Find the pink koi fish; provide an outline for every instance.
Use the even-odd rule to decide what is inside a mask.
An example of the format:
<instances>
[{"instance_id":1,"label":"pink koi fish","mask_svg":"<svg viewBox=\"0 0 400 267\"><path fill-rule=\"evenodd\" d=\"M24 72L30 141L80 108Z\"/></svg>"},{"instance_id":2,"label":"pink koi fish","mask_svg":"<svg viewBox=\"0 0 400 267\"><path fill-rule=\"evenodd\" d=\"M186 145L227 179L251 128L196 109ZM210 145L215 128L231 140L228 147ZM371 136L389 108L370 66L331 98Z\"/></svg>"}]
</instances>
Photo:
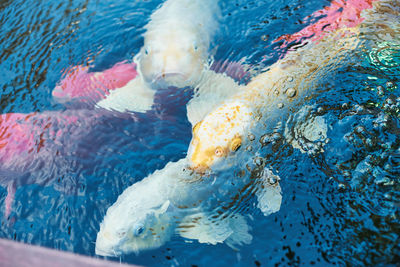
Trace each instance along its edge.
<instances>
[{"instance_id":1,"label":"pink koi fish","mask_svg":"<svg viewBox=\"0 0 400 267\"><path fill-rule=\"evenodd\" d=\"M65 103L71 101L76 101L94 104L101 100L106 98L112 90L125 86L126 84L137 76L136 64L132 63L128 63L124 62L116 63L113 67L102 72L89 72L89 66L82 66L80 65L72 67L65 72L65 77L55 88L52 93L53 97L59 102Z\"/></svg>"},{"instance_id":2,"label":"pink koi fish","mask_svg":"<svg viewBox=\"0 0 400 267\"><path fill-rule=\"evenodd\" d=\"M314 18L320 18L314 23L308 26L296 33L283 35L275 40L273 42L284 40L282 47L286 47L289 43L296 42L300 42L304 39L309 39L312 41L317 41L322 39L327 34L341 28L351 28L360 24L365 19L360 15L363 10L372 8L372 3L379 0L333 0L331 5L315 12L311 15L305 18L305 21Z\"/></svg>"},{"instance_id":3,"label":"pink koi fish","mask_svg":"<svg viewBox=\"0 0 400 267\"><path fill-rule=\"evenodd\" d=\"M10 214L12 205L17 185L18 186L29 184L45 184L49 181L35 179L29 173L43 169L47 163L52 162L64 154L73 152L79 141L83 136L88 134L93 125L98 123L98 112L94 112L89 110L68 110L66 111L49 111L41 113L36 112L27 114L17 113L0 114L0 185L7 188L7 195L5 201L5 209L4 214L7 218Z\"/></svg>"}]
</instances>

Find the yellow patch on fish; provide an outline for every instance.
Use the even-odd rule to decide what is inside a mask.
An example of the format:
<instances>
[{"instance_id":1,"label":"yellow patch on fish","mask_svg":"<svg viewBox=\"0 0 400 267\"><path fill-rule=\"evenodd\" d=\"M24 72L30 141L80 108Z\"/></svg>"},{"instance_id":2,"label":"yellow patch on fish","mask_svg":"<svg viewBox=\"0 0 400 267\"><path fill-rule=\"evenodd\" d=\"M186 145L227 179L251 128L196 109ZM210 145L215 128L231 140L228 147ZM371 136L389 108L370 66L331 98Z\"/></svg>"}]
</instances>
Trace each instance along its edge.
<instances>
[{"instance_id":1,"label":"yellow patch on fish","mask_svg":"<svg viewBox=\"0 0 400 267\"><path fill-rule=\"evenodd\" d=\"M249 107L243 103L236 101L221 106L217 109L206 116L203 121L196 124L193 128L193 136L189 151L189 156L193 169L199 172L203 172L215 164L215 163L237 151L241 145L245 129L249 124L251 120L251 112Z\"/></svg>"}]
</instances>

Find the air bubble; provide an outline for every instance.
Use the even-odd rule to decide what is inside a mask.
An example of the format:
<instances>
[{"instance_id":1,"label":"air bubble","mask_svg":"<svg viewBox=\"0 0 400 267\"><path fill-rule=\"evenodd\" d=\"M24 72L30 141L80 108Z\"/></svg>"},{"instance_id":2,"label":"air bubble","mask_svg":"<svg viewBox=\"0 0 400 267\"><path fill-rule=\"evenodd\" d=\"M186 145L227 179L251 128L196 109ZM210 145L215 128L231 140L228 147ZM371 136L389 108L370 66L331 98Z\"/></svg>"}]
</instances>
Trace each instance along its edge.
<instances>
[{"instance_id":1,"label":"air bubble","mask_svg":"<svg viewBox=\"0 0 400 267\"><path fill-rule=\"evenodd\" d=\"M250 152L254 149L253 148L250 144L248 147L247 145L246 151Z\"/></svg>"},{"instance_id":2,"label":"air bubble","mask_svg":"<svg viewBox=\"0 0 400 267\"><path fill-rule=\"evenodd\" d=\"M345 172L344 170L342 174L344 175L342 176L349 177L351 176L351 174L348 170L345 170Z\"/></svg>"},{"instance_id":3,"label":"air bubble","mask_svg":"<svg viewBox=\"0 0 400 267\"><path fill-rule=\"evenodd\" d=\"M301 145L305 145L306 141L303 137L299 137L298 140L299 144Z\"/></svg>"},{"instance_id":4,"label":"air bubble","mask_svg":"<svg viewBox=\"0 0 400 267\"><path fill-rule=\"evenodd\" d=\"M339 190L343 190L346 189L346 185L342 183L339 183L338 186Z\"/></svg>"},{"instance_id":5,"label":"air bubble","mask_svg":"<svg viewBox=\"0 0 400 267\"><path fill-rule=\"evenodd\" d=\"M266 41L269 39L269 35L265 34L261 36L261 40Z\"/></svg>"},{"instance_id":6,"label":"air bubble","mask_svg":"<svg viewBox=\"0 0 400 267\"><path fill-rule=\"evenodd\" d=\"M396 166L394 167L400 166L400 154L399 154L395 153L397 154L392 155L389 157L389 161L391 166Z\"/></svg>"},{"instance_id":7,"label":"air bubble","mask_svg":"<svg viewBox=\"0 0 400 267\"><path fill-rule=\"evenodd\" d=\"M389 89L393 89L394 87L394 83L392 81L388 81L386 84L386 88Z\"/></svg>"},{"instance_id":8,"label":"air bubble","mask_svg":"<svg viewBox=\"0 0 400 267\"><path fill-rule=\"evenodd\" d=\"M382 177L384 178L378 179L375 180L375 184L380 185L387 186L392 185L395 183L392 180L387 177Z\"/></svg>"},{"instance_id":9,"label":"air bubble","mask_svg":"<svg viewBox=\"0 0 400 267\"><path fill-rule=\"evenodd\" d=\"M261 137L259 141L263 146L268 145L266 144L270 143L270 139L268 135L266 134L262 136Z\"/></svg>"},{"instance_id":10,"label":"air bubble","mask_svg":"<svg viewBox=\"0 0 400 267\"><path fill-rule=\"evenodd\" d=\"M377 86L377 92L379 96L383 96L385 94L384 89L382 86Z\"/></svg>"},{"instance_id":11,"label":"air bubble","mask_svg":"<svg viewBox=\"0 0 400 267\"><path fill-rule=\"evenodd\" d=\"M363 106L357 104L355 105L354 106L354 111L358 114L362 113L363 111L364 113L364 109L365 110Z\"/></svg>"},{"instance_id":12,"label":"air bubble","mask_svg":"<svg viewBox=\"0 0 400 267\"><path fill-rule=\"evenodd\" d=\"M384 166L384 170L389 171L393 168L392 167L390 164L385 164Z\"/></svg>"},{"instance_id":13,"label":"air bubble","mask_svg":"<svg viewBox=\"0 0 400 267\"><path fill-rule=\"evenodd\" d=\"M392 195L389 193L385 193L384 195L385 199L390 200L392 200Z\"/></svg>"},{"instance_id":14,"label":"air bubble","mask_svg":"<svg viewBox=\"0 0 400 267\"><path fill-rule=\"evenodd\" d=\"M272 175L271 175L268 180L268 182L272 185L276 184L279 180L277 177L278 176Z\"/></svg>"},{"instance_id":15,"label":"air bubble","mask_svg":"<svg viewBox=\"0 0 400 267\"><path fill-rule=\"evenodd\" d=\"M250 141L254 141L255 139L255 135L253 134L248 134L248 138Z\"/></svg>"},{"instance_id":16,"label":"air bubble","mask_svg":"<svg viewBox=\"0 0 400 267\"><path fill-rule=\"evenodd\" d=\"M394 102L391 98L387 98L385 102L387 103L385 104L392 105L394 104Z\"/></svg>"},{"instance_id":17,"label":"air bubble","mask_svg":"<svg viewBox=\"0 0 400 267\"><path fill-rule=\"evenodd\" d=\"M279 141L282 137L280 133L273 133L271 137L274 141Z\"/></svg>"},{"instance_id":18,"label":"air bubble","mask_svg":"<svg viewBox=\"0 0 400 267\"><path fill-rule=\"evenodd\" d=\"M356 132L360 134L364 132L364 127L362 126L358 126L355 128L355 132Z\"/></svg>"},{"instance_id":19,"label":"air bubble","mask_svg":"<svg viewBox=\"0 0 400 267\"><path fill-rule=\"evenodd\" d=\"M308 151L312 151L315 150L315 145L312 143L310 142L306 144L307 149Z\"/></svg>"},{"instance_id":20,"label":"air bubble","mask_svg":"<svg viewBox=\"0 0 400 267\"><path fill-rule=\"evenodd\" d=\"M374 144L371 138L367 138L365 142L367 143L365 144L369 147L372 147Z\"/></svg>"},{"instance_id":21,"label":"air bubble","mask_svg":"<svg viewBox=\"0 0 400 267\"><path fill-rule=\"evenodd\" d=\"M294 97L296 94L297 93L295 89L291 88L290 88L286 91L286 95L290 98Z\"/></svg>"},{"instance_id":22,"label":"air bubble","mask_svg":"<svg viewBox=\"0 0 400 267\"><path fill-rule=\"evenodd\" d=\"M262 166L264 162L262 158L261 157L257 157L254 159L254 163L258 166Z\"/></svg>"},{"instance_id":23,"label":"air bubble","mask_svg":"<svg viewBox=\"0 0 400 267\"><path fill-rule=\"evenodd\" d=\"M280 110L281 109L284 107L284 104L282 103L278 103L277 106Z\"/></svg>"},{"instance_id":24,"label":"air bubble","mask_svg":"<svg viewBox=\"0 0 400 267\"><path fill-rule=\"evenodd\" d=\"M275 96L279 96L279 91L278 90L274 90L274 92Z\"/></svg>"}]
</instances>

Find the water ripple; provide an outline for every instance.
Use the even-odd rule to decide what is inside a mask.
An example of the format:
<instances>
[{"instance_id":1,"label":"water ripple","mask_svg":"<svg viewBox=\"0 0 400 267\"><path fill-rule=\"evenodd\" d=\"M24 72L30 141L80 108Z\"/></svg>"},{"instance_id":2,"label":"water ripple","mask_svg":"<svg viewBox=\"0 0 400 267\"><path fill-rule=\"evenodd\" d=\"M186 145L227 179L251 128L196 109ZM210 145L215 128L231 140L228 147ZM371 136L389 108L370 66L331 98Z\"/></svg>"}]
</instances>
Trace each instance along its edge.
<instances>
[{"instance_id":1,"label":"water ripple","mask_svg":"<svg viewBox=\"0 0 400 267\"><path fill-rule=\"evenodd\" d=\"M260 136L254 137L261 150L253 146L251 161L253 177L263 176L264 166L280 176L283 199L281 211L265 218L254 204L253 194L257 191L257 184L250 184L238 194L226 194L236 197L235 201L209 199L221 202L217 209L224 216L237 212L247 214L252 228L253 242L238 252L225 247L186 242L177 236L161 249L124 257L121 261L152 266L189 265L295 265L362 265L395 264L399 261L400 171L400 94L399 87L400 59L399 20L391 19L378 24L370 23L360 30L365 39L355 52L354 60L331 62L323 73L312 78L305 78L301 81L319 89L318 93L305 99L288 120ZM57 124L69 136L56 140L54 154L38 156L31 163L26 179L30 181L17 189L10 219L1 217L0 237L94 256L96 233L107 209L123 190L166 164L184 157L191 135L184 105L191 95L174 96L155 111L144 115L134 114L111 116L89 125L82 123L78 130ZM52 1L15 0L0 2L0 112L60 112L61 107L52 102L51 91L71 66L90 65L92 71L102 71L123 60L131 61L142 45L144 28L151 14L163 1ZM297 32L317 19L307 16L327 5L330 1L268 1L223 0L221 28L213 42L211 53L217 61L241 61L254 76L286 53L281 42L273 42L280 36ZM398 8L382 5L382 16L396 16ZM325 124L326 134L313 133L317 125ZM0 189L0 203L4 204L7 191L4 185ZM236 171L237 178L241 175L241 170ZM174 111L165 107L177 107ZM81 118L90 118L88 113Z\"/></svg>"}]
</instances>

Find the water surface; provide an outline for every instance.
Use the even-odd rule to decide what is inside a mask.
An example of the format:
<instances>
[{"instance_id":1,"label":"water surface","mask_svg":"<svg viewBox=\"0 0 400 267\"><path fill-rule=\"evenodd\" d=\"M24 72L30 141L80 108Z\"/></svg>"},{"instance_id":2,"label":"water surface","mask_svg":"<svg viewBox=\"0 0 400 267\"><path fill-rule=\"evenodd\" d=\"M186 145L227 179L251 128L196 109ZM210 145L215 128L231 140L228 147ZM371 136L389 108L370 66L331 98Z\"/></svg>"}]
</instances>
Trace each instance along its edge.
<instances>
[{"instance_id":1,"label":"water surface","mask_svg":"<svg viewBox=\"0 0 400 267\"><path fill-rule=\"evenodd\" d=\"M284 142L273 148L265 147L266 162L281 178L283 200L280 212L264 217L255 207L250 210L253 242L235 251L223 244L215 246L186 241L177 236L160 249L122 257L122 262L152 266L228 266L277 266L390 265L400 261L399 187L400 167L400 95L399 91L400 57L400 39L388 40L371 39L356 53L357 63L337 68L334 74L317 78L322 94L303 103L310 108L294 115L287 125L294 132L298 124L318 117L323 118L329 127L323 153L304 153ZM185 103L191 98L190 90L169 97L164 104L147 114L115 115L99 121L85 132L66 153L50 158L38 158L40 166L28 173L30 181L45 180L45 184L30 183L17 188L13 210L9 218L1 217L0 237L77 253L94 256L94 243L100 223L108 207L113 204L123 190L166 164L184 157L191 137L191 127L186 117ZM0 2L0 94L0 113L60 111L66 108L52 100L51 92L67 67L91 63L94 71L104 70L123 60L131 60L143 44L142 33L151 13L163 1L27 1L12 0ZM306 25L300 22L307 16L329 4L328 0L248 1L224 1L220 3L223 15L220 30L214 40L211 53L216 60L243 61L256 73L276 61L286 51L272 41L284 34L297 32ZM0 188L0 201L3 206L7 190L4 186Z\"/></svg>"}]
</instances>

